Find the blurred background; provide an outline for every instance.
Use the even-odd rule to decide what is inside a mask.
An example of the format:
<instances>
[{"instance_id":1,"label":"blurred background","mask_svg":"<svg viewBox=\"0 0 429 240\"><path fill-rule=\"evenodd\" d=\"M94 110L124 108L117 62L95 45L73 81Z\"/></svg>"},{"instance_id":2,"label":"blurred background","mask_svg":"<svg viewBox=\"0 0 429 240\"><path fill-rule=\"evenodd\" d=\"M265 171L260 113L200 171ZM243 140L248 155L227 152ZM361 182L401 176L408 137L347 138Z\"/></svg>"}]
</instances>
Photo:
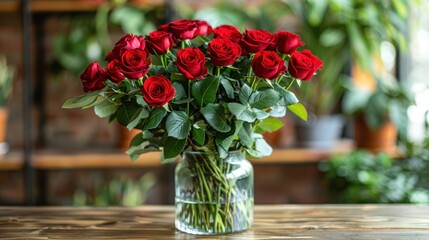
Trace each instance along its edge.
<instances>
[{"instance_id":1,"label":"blurred background","mask_svg":"<svg viewBox=\"0 0 429 240\"><path fill-rule=\"evenodd\" d=\"M274 148L274 156L264 159L252 160L255 171L255 204L307 203L429 203L429 88L429 27L429 0L241 0L236 1L154 0L31 0L27 1L1 0L0 5L0 205L114 205L173 204L174 165L160 165L156 154L144 155L133 164L123 152L134 133L97 117L92 110L60 109L65 99L83 94L79 75L90 62L98 60L103 64L105 55L124 33L147 34L166 22L184 18L205 20L214 27L225 24L238 26L242 30L263 28L270 31L285 30L299 34L309 49L324 61L324 69L310 83L303 83L297 95L310 112L310 118L307 124L290 115L284 117L285 128L265 136Z\"/></svg>"}]
</instances>

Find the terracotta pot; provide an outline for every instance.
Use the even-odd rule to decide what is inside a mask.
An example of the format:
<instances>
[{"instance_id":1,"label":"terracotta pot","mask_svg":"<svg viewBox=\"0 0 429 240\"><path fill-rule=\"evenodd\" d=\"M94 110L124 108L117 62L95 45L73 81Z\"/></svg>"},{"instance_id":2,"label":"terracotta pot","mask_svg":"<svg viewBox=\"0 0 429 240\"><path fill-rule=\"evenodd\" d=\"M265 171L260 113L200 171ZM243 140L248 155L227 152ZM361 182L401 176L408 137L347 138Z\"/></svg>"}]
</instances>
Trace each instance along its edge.
<instances>
[{"instance_id":1,"label":"terracotta pot","mask_svg":"<svg viewBox=\"0 0 429 240\"><path fill-rule=\"evenodd\" d=\"M356 147L366 149L373 152L384 151L389 152L396 148L397 133L397 129L395 125L390 120L386 120L378 129L373 129L368 126L363 116L359 116L355 118L355 137Z\"/></svg>"},{"instance_id":2,"label":"terracotta pot","mask_svg":"<svg viewBox=\"0 0 429 240\"><path fill-rule=\"evenodd\" d=\"M119 129L119 138L118 147L123 150L128 150L131 141L134 137L136 135L141 132L141 130L135 129L129 130L125 127L119 124L118 123Z\"/></svg>"},{"instance_id":3,"label":"terracotta pot","mask_svg":"<svg viewBox=\"0 0 429 240\"><path fill-rule=\"evenodd\" d=\"M5 142L6 138L7 121L8 117L8 113L6 109L4 108L0 108L0 143Z\"/></svg>"}]
</instances>

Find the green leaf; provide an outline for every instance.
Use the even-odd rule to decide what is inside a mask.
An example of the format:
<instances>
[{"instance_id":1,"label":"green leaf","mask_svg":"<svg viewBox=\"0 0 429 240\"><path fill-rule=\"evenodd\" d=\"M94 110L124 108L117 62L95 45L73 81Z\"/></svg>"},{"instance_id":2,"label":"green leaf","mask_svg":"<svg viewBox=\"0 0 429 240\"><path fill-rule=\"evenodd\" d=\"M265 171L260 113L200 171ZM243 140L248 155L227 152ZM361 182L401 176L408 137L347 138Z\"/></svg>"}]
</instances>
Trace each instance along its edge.
<instances>
[{"instance_id":1,"label":"green leaf","mask_svg":"<svg viewBox=\"0 0 429 240\"><path fill-rule=\"evenodd\" d=\"M152 146L149 141L144 141L138 145L134 145L129 148L126 152L129 156L130 155L131 160L133 161L137 160L140 156L142 154L149 152L160 151L159 148Z\"/></svg>"},{"instance_id":2,"label":"green leaf","mask_svg":"<svg viewBox=\"0 0 429 240\"><path fill-rule=\"evenodd\" d=\"M216 130L220 132L226 132L230 131L231 127L228 124L225 116L225 112L223 107L218 104L208 104L208 105L202 108L201 108L200 112L202 113L206 120L208 124L214 128Z\"/></svg>"},{"instance_id":3,"label":"green leaf","mask_svg":"<svg viewBox=\"0 0 429 240\"><path fill-rule=\"evenodd\" d=\"M240 102L245 105L247 105L249 102L250 96L251 96L253 91L250 86L246 85L248 84L243 84L243 86L241 88L239 95Z\"/></svg>"},{"instance_id":4,"label":"green leaf","mask_svg":"<svg viewBox=\"0 0 429 240\"><path fill-rule=\"evenodd\" d=\"M287 108L297 116L302 119L302 120L307 121L308 117L308 114L306 109L301 103L297 103L292 105L287 106Z\"/></svg>"},{"instance_id":5,"label":"green leaf","mask_svg":"<svg viewBox=\"0 0 429 240\"><path fill-rule=\"evenodd\" d=\"M137 113L136 112L136 117L134 118L133 119L126 127L130 130L134 128L144 119L148 118L149 116L149 111L146 109L139 109Z\"/></svg>"},{"instance_id":6,"label":"green leaf","mask_svg":"<svg viewBox=\"0 0 429 240\"><path fill-rule=\"evenodd\" d=\"M138 116L140 107L137 105L131 102L127 102L119 107L117 110L116 115L117 121L122 125L126 126Z\"/></svg>"},{"instance_id":7,"label":"green leaf","mask_svg":"<svg viewBox=\"0 0 429 240\"><path fill-rule=\"evenodd\" d=\"M299 102L299 101L293 92L286 90L278 84L274 84L275 90L277 90L281 97L281 99L280 104L284 106L288 106Z\"/></svg>"},{"instance_id":8,"label":"green leaf","mask_svg":"<svg viewBox=\"0 0 429 240\"><path fill-rule=\"evenodd\" d=\"M152 129L158 127L161 122L165 116L166 116L167 112L164 108L154 108L150 113L150 115L147 124L145 128L148 129Z\"/></svg>"},{"instance_id":9,"label":"green leaf","mask_svg":"<svg viewBox=\"0 0 429 240\"><path fill-rule=\"evenodd\" d=\"M272 153L272 149L270 145L262 138L257 138L255 141L255 149L246 149L246 152L252 156L250 157L259 158L260 158L271 155Z\"/></svg>"},{"instance_id":10,"label":"green leaf","mask_svg":"<svg viewBox=\"0 0 429 240\"><path fill-rule=\"evenodd\" d=\"M257 130L261 130L263 131L258 131L258 133L269 132L273 132L278 130L284 126L283 122L281 121L277 118L266 118L258 123L256 126L257 126Z\"/></svg>"},{"instance_id":11,"label":"green leaf","mask_svg":"<svg viewBox=\"0 0 429 240\"><path fill-rule=\"evenodd\" d=\"M163 155L164 159L168 159L173 158L177 156L182 152L186 145L186 139L178 139L170 137L168 137L165 143L165 145L163 149Z\"/></svg>"},{"instance_id":12,"label":"green leaf","mask_svg":"<svg viewBox=\"0 0 429 240\"><path fill-rule=\"evenodd\" d=\"M256 108L263 109L271 107L275 105L279 102L280 98L279 94L275 90L271 89L267 89L267 90L253 92L250 98L249 102L251 106Z\"/></svg>"},{"instance_id":13,"label":"green leaf","mask_svg":"<svg viewBox=\"0 0 429 240\"><path fill-rule=\"evenodd\" d=\"M220 152L220 157L222 158L226 157L230 147L235 138L237 137L238 133L242 127L243 123L243 121L235 121L235 123L232 128L230 132L219 134L221 135L216 138L216 143L219 154Z\"/></svg>"},{"instance_id":14,"label":"green leaf","mask_svg":"<svg viewBox=\"0 0 429 240\"><path fill-rule=\"evenodd\" d=\"M192 87L192 97L195 98L195 99L199 106L203 106L209 103L214 103L216 99L216 96L219 85L219 78L212 76L211 76L195 82Z\"/></svg>"},{"instance_id":15,"label":"green leaf","mask_svg":"<svg viewBox=\"0 0 429 240\"><path fill-rule=\"evenodd\" d=\"M250 149L253 145L254 144L254 140L252 137L252 124L244 122L238 133L239 140L241 143L243 145Z\"/></svg>"},{"instance_id":16,"label":"green leaf","mask_svg":"<svg viewBox=\"0 0 429 240\"><path fill-rule=\"evenodd\" d=\"M95 114L99 117L102 118L109 116L115 113L119 106L119 105L116 104L108 100L106 100L101 103L101 104L95 106L94 109Z\"/></svg>"},{"instance_id":17,"label":"green leaf","mask_svg":"<svg viewBox=\"0 0 429 240\"><path fill-rule=\"evenodd\" d=\"M173 82L172 84L175 89L176 92L175 95L173 102L185 99L187 98L187 94L183 86L178 82Z\"/></svg>"},{"instance_id":18,"label":"green leaf","mask_svg":"<svg viewBox=\"0 0 429 240\"><path fill-rule=\"evenodd\" d=\"M259 120L261 120L265 119L270 116L270 114L263 110L255 108L254 110L253 108L253 112L256 114L256 118Z\"/></svg>"},{"instance_id":19,"label":"green leaf","mask_svg":"<svg viewBox=\"0 0 429 240\"><path fill-rule=\"evenodd\" d=\"M223 77L222 76L221 83L221 84L225 90L226 93L228 98L233 99L234 99L234 89L230 81L227 79Z\"/></svg>"},{"instance_id":20,"label":"green leaf","mask_svg":"<svg viewBox=\"0 0 429 240\"><path fill-rule=\"evenodd\" d=\"M177 139L186 139L191 129L191 123L188 116L186 112L180 111L172 111L167 118L166 123L166 127L167 133L169 137L173 137Z\"/></svg>"},{"instance_id":21,"label":"green leaf","mask_svg":"<svg viewBox=\"0 0 429 240\"><path fill-rule=\"evenodd\" d=\"M269 112L269 114L273 117L275 117L280 118L285 116L286 114L286 107L282 106L280 106L276 105L278 106L273 106Z\"/></svg>"},{"instance_id":22,"label":"green leaf","mask_svg":"<svg viewBox=\"0 0 429 240\"><path fill-rule=\"evenodd\" d=\"M136 102L139 106L144 107L148 106L148 105L145 101L143 97L139 95L136 95L135 98L136 98Z\"/></svg>"},{"instance_id":23,"label":"green leaf","mask_svg":"<svg viewBox=\"0 0 429 240\"><path fill-rule=\"evenodd\" d=\"M100 91L95 91L97 92L93 92L76 97L72 98L66 100L62 106L62 108L68 109L75 108L83 108L90 105L96 101L98 99Z\"/></svg>"},{"instance_id":24,"label":"green leaf","mask_svg":"<svg viewBox=\"0 0 429 240\"><path fill-rule=\"evenodd\" d=\"M231 113L239 120L242 120L248 122L254 122L256 118L256 114L250 110L247 106L243 105L242 104L233 102L234 103L228 103L228 108Z\"/></svg>"},{"instance_id":25,"label":"green leaf","mask_svg":"<svg viewBox=\"0 0 429 240\"><path fill-rule=\"evenodd\" d=\"M204 145L205 141L205 133L204 129L196 127L194 123L194 125L192 129L192 139L197 145L202 146Z\"/></svg>"}]
</instances>

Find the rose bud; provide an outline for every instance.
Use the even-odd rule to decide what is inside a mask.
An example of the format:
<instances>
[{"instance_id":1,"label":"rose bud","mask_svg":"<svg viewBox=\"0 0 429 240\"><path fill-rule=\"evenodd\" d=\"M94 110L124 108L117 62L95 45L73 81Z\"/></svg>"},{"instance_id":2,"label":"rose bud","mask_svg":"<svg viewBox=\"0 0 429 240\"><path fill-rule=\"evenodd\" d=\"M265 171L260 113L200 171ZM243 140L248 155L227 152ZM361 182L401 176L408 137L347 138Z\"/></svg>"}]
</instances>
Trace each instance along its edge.
<instances>
[{"instance_id":1,"label":"rose bud","mask_svg":"<svg viewBox=\"0 0 429 240\"><path fill-rule=\"evenodd\" d=\"M84 89L84 92L94 91L99 90L105 87L104 83L107 79L107 75L105 70L100 66L99 65L97 61L95 61L88 66L80 76Z\"/></svg>"},{"instance_id":2,"label":"rose bud","mask_svg":"<svg viewBox=\"0 0 429 240\"><path fill-rule=\"evenodd\" d=\"M207 76L208 72L206 65L206 61L204 53L200 50L195 47L193 48L187 48L178 50L177 55L177 59L175 63L174 63L185 78L192 80L199 79Z\"/></svg>"},{"instance_id":3,"label":"rose bud","mask_svg":"<svg viewBox=\"0 0 429 240\"><path fill-rule=\"evenodd\" d=\"M184 20L180 20L173 22L170 23L169 26L170 31L176 39L180 39L183 40L188 39L192 39L196 37L198 33L198 30L197 25L194 21L186 19L182 19Z\"/></svg>"},{"instance_id":4,"label":"rose bud","mask_svg":"<svg viewBox=\"0 0 429 240\"><path fill-rule=\"evenodd\" d=\"M201 20L194 20L195 24L196 22L197 30L197 35L202 36L206 36L212 33L213 31L212 27L205 21Z\"/></svg>"},{"instance_id":5,"label":"rose bud","mask_svg":"<svg viewBox=\"0 0 429 240\"><path fill-rule=\"evenodd\" d=\"M275 35L265 30L246 30L244 34L244 36L241 42L242 45L245 50L250 53L254 53L265 50L270 50L275 48L276 40L276 39Z\"/></svg>"},{"instance_id":6,"label":"rose bud","mask_svg":"<svg viewBox=\"0 0 429 240\"><path fill-rule=\"evenodd\" d=\"M115 45L115 46L112 51L108 53L106 57L106 61L110 62L114 59L120 59L125 51L132 49L136 49L145 50L146 46L145 41L143 37L131 34L127 34L119 40Z\"/></svg>"},{"instance_id":7,"label":"rose bud","mask_svg":"<svg viewBox=\"0 0 429 240\"><path fill-rule=\"evenodd\" d=\"M304 50L301 52L294 52L291 54L291 58L288 65L289 73L294 77L298 79L306 81L310 80L316 71L323 68L323 62L318 58L312 54L310 50Z\"/></svg>"},{"instance_id":8,"label":"rose bud","mask_svg":"<svg viewBox=\"0 0 429 240\"><path fill-rule=\"evenodd\" d=\"M140 49L133 49L125 51L122 55L121 61L120 63L121 71L126 78L130 79L139 79L149 71L151 60L146 52Z\"/></svg>"},{"instance_id":9,"label":"rose bud","mask_svg":"<svg viewBox=\"0 0 429 240\"><path fill-rule=\"evenodd\" d=\"M240 57L242 52L241 50L241 46L225 38L219 38L217 39L213 39L208 45L208 49L212 63L216 66L227 66L231 65L236 61L238 57Z\"/></svg>"},{"instance_id":10,"label":"rose bud","mask_svg":"<svg viewBox=\"0 0 429 240\"><path fill-rule=\"evenodd\" d=\"M271 80L276 78L281 74L285 73L286 71L286 67L283 59L279 57L277 53L273 51L263 51L256 53L251 63L252 68L256 76L257 76L261 78L271 79Z\"/></svg>"},{"instance_id":11,"label":"rose bud","mask_svg":"<svg viewBox=\"0 0 429 240\"><path fill-rule=\"evenodd\" d=\"M111 81L117 84L121 82L121 81L125 79L125 76L121 73L122 70L120 66L120 64L116 59L108 63L106 70L108 77Z\"/></svg>"},{"instance_id":12,"label":"rose bud","mask_svg":"<svg viewBox=\"0 0 429 240\"><path fill-rule=\"evenodd\" d=\"M277 45L276 43L277 49L277 51L284 54L290 54L296 51L297 47L304 46L304 42L300 42L300 36L297 35L293 33L284 31L279 31L276 33Z\"/></svg>"},{"instance_id":13,"label":"rose bud","mask_svg":"<svg viewBox=\"0 0 429 240\"><path fill-rule=\"evenodd\" d=\"M174 42L172 34L167 32L161 31L157 30L159 31L154 31L149 34L145 39L146 40L147 48L151 54L158 55L163 55L173 48Z\"/></svg>"},{"instance_id":14,"label":"rose bud","mask_svg":"<svg viewBox=\"0 0 429 240\"><path fill-rule=\"evenodd\" d=\"M221 25L213 30L214 36L214 38L226 38L236 43L240 43L241 40L243 36L240 32L239 29L233 26L229 25Z\"/></svg>"},{"instance_id":15,"label":"rose bud","mask_svg":"<svg viewBox=\"0 0 429 240\"><path fill-rule=\"evenodd\" d=\"M169 79L161 75L155 75L157 76L152 76L146 79L143 84L141 88L142 94L144 99L148 105L156 107L161 107L167 103L173 98L175 94L175 90L171 83Z\"/></svg>"}]
</instances>

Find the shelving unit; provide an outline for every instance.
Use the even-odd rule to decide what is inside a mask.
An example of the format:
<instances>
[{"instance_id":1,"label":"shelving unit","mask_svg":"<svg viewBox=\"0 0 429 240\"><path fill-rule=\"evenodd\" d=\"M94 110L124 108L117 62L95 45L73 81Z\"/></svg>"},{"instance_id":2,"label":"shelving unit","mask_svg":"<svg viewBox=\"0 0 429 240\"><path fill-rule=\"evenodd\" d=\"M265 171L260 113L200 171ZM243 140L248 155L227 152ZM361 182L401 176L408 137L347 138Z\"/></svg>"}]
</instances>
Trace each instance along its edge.
<instances>
[{"instance_id":1,"label":"shelving unit","mask_svg":"<svg viewBox=\"0 0 429 240\"><path fill-rule=\"evenodd\" d=\"M108 152L96 152L68 151L70 152L55 150L41 150L35 152L32 161L32 166L37 170L73 169L96 169L146 167L155 167L160 165L161 154L157 152L148 153L143 155L133 163L127 155L118 151ZM260 159L255 159L251 160L253 164L285 164L308 163L316 163L329 157L336 154L344 154L353 150L353 142L350 140L342 140L335 147L330 150L323 150L299 148L274 149L273 154L267 157ZM13 152L0 158L0 170L19 170L23 168L22 158L22 154L17 152Z\"/></svg>"}]
</instances>

